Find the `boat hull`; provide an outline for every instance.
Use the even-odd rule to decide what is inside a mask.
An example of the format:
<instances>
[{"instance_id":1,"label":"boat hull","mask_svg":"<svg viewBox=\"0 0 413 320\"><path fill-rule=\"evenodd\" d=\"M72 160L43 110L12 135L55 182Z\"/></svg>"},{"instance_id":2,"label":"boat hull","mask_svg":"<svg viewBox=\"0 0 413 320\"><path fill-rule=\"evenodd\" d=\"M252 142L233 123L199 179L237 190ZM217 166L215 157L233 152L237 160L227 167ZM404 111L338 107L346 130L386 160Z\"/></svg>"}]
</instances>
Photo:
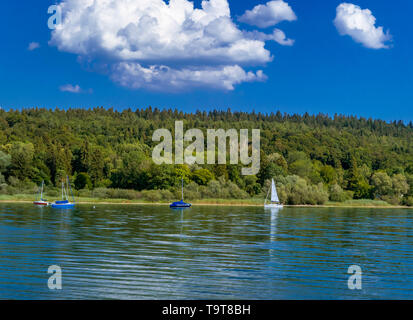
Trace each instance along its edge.
<instances>
[{"instance_id":1,"label":"boat hull","mask_svg":"<svg viewBox=\"0 0 413 320\"><path fill-rule=\"evenodd\" d=\"M187 205L170 205L170 208L175 209L185 208L189 208L193 205L189 204L185 204Z\"/></svg>"},{"instance_id":2,"label":"boat hull","mask_svg":"<svg viewBox=\"0 0 413 320\"><path fill-rule=\"evenodd\" d=\"M48 202L42 201L34 201L33 204L37 206L48 206L49 204Z\"/></svg>"},{"instance_id":3,"label":"boat hull","mask_svg":"<svg viewBox=\"0 0 413 320\"><path fill-rule=\"evenodd\" d=\"M275 208L283 208L283 205L279 204L267 204L269 205L264 205L264 208L268 209Z\"/></svg>"},{"instance_id":4,"label":"boat hull","mask_svg":"<svg viewBox=\"0 0 413 320\"><path fill-rule=\"evenodd\" d=\"M75 206L75 204L68 202L70 201L64 200L66 201L57 201L50 206L55 209L73 209Z\"/></svg>"},{"instance_id":5,"label":"boat hull","mask_svg":"<svg viewBox=\"0 0 413 320\"><path fill-rule=\"evenodd\" d=\"M76 206L73 204L52 204L52 206L51 207L55 209L72 209Z\"/></svg>"},{"instance_id":6,"label":"boat hull","mask_svg":"<svg viewBox=\"0 0 413 320\"><path fill-rule=\"evenodd\" d=\"M170 206L170 208L174 209L189 208L192 206L192 205L181 200L182 201L172 203Z\"/></svg>"}]
</instances>

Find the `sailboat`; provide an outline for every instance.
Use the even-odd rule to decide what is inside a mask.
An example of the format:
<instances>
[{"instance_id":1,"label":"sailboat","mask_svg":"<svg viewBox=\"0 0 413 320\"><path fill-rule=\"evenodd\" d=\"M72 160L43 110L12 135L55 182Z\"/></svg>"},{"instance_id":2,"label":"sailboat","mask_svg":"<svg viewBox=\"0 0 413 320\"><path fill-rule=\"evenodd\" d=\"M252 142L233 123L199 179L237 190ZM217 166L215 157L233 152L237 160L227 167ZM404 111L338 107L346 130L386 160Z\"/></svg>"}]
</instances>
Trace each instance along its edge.
<instances>
[{"instance_id":1,"label":"sailboat","mask_svg":"<svg viewBox=\"0 0 413 320\"><path fill-rule=\"evenodd\" d=\"M276 187L274 180L273 178L272 181L271 189L269 189L264 205L265 208L282 208L283 206L280 202L277 192ZM271 190L271 203L269 204L267 204L269 193Z\"/></svg>"},{"instance_id":2,"label":"sailboat","mask_svg":"<svg viewBox=\"0 0 413 320\"><path fill-rule=\"evenodd\" d=\"M187 203L184 202L184 186L183 177L182 180L182 196L181 201L172 203L170 206L170 208L176 209L183 208L188 208L192 206L191 204Z\"/></svg>"},{"instance_id":3,"label":"sailboat","mask_svg":"<svg viewBox=\"0 0 413 320\"><path fill-rule=\"evenodd\" d=\"M52 208L61 209L73 209L75 206L75 202L72 190L70 184L68 176L67 177L67 191L66 188L65 183L66 182L62 181L62 200L60 201L56 201L53 203L52 204ZM68 195L69 190L70 190L72 195L73 203L69 202Z\"/></svg>"},{"instance_id":4,"label":"sailboat","mask_svg":"<svg viewBox=\"0 0 413 320\"><path fill-rule=\"evenodd\" d=\"M47 200L43 199L44 180L43 179L41 187L39 189L40 196L40 200L36 200L32 203L35 205L40 206L48 206L49 204L49 202Z\"/></svg>"}]
</instances>

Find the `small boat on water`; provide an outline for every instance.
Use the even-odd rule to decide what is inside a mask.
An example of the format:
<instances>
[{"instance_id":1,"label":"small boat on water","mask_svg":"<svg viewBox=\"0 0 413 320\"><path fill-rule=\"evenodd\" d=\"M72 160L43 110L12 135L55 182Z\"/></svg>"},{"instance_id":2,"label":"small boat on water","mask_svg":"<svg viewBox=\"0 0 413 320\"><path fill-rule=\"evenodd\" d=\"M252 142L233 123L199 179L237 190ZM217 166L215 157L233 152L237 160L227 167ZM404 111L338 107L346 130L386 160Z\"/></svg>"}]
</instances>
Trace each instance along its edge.
<instances>
[{"instance_id":1,"label":"small boat on water","mask_svg":"<svg viewBox=\"0 0 413 320\"><path fill-rule=\"evenodd\" d=\"M264 205L264 208L283 208L283 206L280 202L276 188L276 186L273 178L271 187L268 192L267 195ZM267 203L268 197L271 190L271 201L268 205Z\"/></svg>"},{"instance_id":2,"label":"small boat on water","mask_svg":"<svg viewBox=\"0 0 413 320\"><path fill-rule=\"evenodd\" d=\"M33 203L34 205L41 206L48 206L49 204L49 202L47 200L43 199L43 193L44 185L44 181L42 181L42 185L39 189L38 195L40 192L40 195L39 200L35 200Z\"/></svg>"},{"instance_id":3,"label":"small boat on water","mask_svg":"<svg viewBox=\"0 0 413 320\"><path fill-rule=\"evenodd\" d=\"M66 182L62 181L62 200L60 201L55 201L55 202L51 204L52 208L57 209L73 209L75 206L75 202L73 194L68 176L67 177L67 191L66 188L65 183ZM73 201L73 203L69 202L68 195L70 189Z\"/></svg>"},{"instance_id":4,"label":"small boat on water","mask_svg":"<svg viewBox=\"0 0 413 320\"><path fill-rule=\"evenodd\" d=\"M170 206L170 208L175 209L190 208L192 205L188 203L184 202L184 191L183 186L184 188L183 177L182 180L182 200L177 202L172 203Z\"/></svg>"}]
</instances>

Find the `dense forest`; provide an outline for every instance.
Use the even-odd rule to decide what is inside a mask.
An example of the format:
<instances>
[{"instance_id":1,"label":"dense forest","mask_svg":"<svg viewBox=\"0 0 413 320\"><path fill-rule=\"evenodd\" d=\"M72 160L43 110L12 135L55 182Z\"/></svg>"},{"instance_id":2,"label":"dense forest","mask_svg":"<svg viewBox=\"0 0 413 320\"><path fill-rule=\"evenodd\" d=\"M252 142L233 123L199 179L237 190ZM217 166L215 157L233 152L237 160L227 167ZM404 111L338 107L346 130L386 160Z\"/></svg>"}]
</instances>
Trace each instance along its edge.
<instances>
[{"instance_id":1,"label":"dense forest","mask_svg":"<svg viewBox=\"0 0 413 320\"><path fill-rule=\"evenodd\" d=\"M275 177L281 200L287 204L322 204L328 201L341 202L352 199L380 199L392 204L413 205L413 123L393 122L336 115L291 115L278 112L269 114L221 111L185 113L174 110L160 110L150 108L120 111L102 108L87 109L52 110L44 109L0 110L0 194L8 195L25 192L31 192L44 180L50 192L56 192L63 177L69 175L78 194L105 198L146 199L152 201L169 200L179 196L180 178L185 177L187 199L243 199L265 197L270 179ZM153 131L160 128L170 129L173 133L176 119L184 121L184 129L198 128L206 133L206 129L261 129L261 168L257 176L241 176L241 165L155 165L151 158L152 150L158 142L152 142Z\"/></svg>"}]
</instances>

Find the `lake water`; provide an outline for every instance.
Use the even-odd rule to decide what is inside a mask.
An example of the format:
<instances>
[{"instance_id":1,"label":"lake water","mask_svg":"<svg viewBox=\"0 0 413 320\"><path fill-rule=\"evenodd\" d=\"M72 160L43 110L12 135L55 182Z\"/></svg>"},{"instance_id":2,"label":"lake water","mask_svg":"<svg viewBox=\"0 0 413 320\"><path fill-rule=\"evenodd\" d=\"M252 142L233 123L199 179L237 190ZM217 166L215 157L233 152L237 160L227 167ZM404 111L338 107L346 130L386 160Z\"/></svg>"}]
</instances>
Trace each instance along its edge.
<instances>
[{"instance_id":1,"label":"lake water","mask_svg":"<svg viewBox=\"0 0 413 320\"><path fill-rule=\"evenodd\" d=\"M242 207L196 207L183 211L174 211L166 207L156 206L82 205L71 211L60 211L49 208L37 208L27 204L0 204L0 299L267 299L413 299L413 209L340 209L318 208L285 208L279 211L266 211L262 208ZM62 267L62 291L48 290L48 268L51 264ZM358 264L362 270L362 290L348 290L348 267Z\"/></svg>"}]
</instances>

